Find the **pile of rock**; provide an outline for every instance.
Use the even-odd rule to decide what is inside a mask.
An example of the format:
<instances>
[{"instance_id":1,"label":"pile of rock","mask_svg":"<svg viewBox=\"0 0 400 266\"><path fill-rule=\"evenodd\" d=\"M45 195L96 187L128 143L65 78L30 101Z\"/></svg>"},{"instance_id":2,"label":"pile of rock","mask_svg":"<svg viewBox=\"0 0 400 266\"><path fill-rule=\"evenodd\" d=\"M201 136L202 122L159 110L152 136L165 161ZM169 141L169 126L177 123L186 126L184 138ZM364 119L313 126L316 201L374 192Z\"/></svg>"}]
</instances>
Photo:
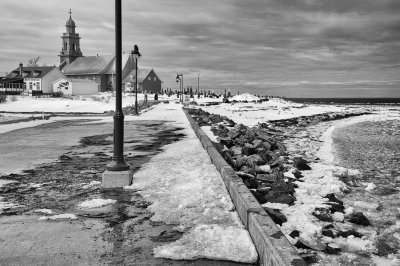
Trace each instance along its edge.
<instances>
[{"instance_id":1,"label":"pile of rock","mask_svg":"<svg viewBox=\"0 0 400 266\"><path fill-rule=\"evenodd\" d=\"M224 158L242 179L244 183L251 191L261 205L268 202L292 205L295 200L294 193L297 186L294 181L301 181L302 175L300 170L307 170L311 169L305 160L300 158L289 159L286 149L281 137L276 135L272 128L267 129L257 126L250 128L240 124L235 124L235 122L225 117L206 112L201 109L191 109L189 112L197 123L201 126L211 126L211 130L218 138L219 142L216 146ZM266 208L266 210L274 221L279 224L286 221L286 218L279 210Z\"/></svg>"},{"instance_id":2,"label":"pile of rock","mask_svg":"<svg viewBox=\"0 0 400 266\"><path fill-rule=\"evenodd\" d=\"M306 126L310 124L315 124L322 121L328 121L342 119L350 117L359 116L367 114L370 114L370 112L362 111L357 112L353 111L351 112L334 112L330 113L320 114L309 116L304 116L287 119L281 120L271 120L267 123L263 123L261 126L266 127L271 124L275 126L284 127L296 125L294 126Z\"/></svg>"}]
</instances>

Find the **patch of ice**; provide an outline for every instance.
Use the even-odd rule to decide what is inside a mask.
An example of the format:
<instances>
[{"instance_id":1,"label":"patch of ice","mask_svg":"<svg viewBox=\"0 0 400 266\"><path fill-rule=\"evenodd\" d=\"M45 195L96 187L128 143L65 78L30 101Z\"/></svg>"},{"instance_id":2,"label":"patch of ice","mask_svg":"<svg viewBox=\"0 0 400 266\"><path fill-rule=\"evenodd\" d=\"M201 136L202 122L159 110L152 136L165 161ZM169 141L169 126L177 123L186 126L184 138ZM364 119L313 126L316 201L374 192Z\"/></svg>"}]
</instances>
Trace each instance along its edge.
<instances>
[{"instance_id":1,"label":"patch of ice","mask_svg":"<svg viewBox=\"0 0 400 266\"><path fill-rule=\"evenodd\" d=\"M104 199L98 198L97 199L93 199L86 201L83 202L77 205L80 207L83 208L96 208L111 204L115 204L117 201L118 200L108 199Z\"/></svg>"},{"instance_id":2,"label":"patch of ice","mask_svg":"<svg viewBox=\"0 0 400 266\"><path fill-rule=\"evenodd\" d=\"M158 258L165 258L177 260L193 260L203 258L218 260L227 260L244 263L256 263L258 258L257 252L252 242L248 232L246 230L230 226L226 227L218 225L201 225L196 227L177 241L172 243L157 247L154 250L154 256Z\"/></svg>"},{"instance_id":3,"label":"patch of ice","mask_svg":"<svg viewBox=\"0 0 400 266\"><path fill-rule=\"evenodd\" d=\"M202 126L201 128L206 134L212 142L218 143L219 142L217 138L211 130L211 126Z\"/></svg>"},{"instance_id":4,"label":"patch of ice","mask_svg":"<svg viewBox=\"0 0 400 266\"><path fill-rule=\"evenodd\" d=\"M18 181L11 180L1 179L0 180L0 188L8 184L14 183Z\"/></svg>"},{"instance_id":5,"label":"patch of ice","mask_svg":"<svg viewBox=\"0 0 400 266\"><path fill-rule=\"evenodd\" d=\"M273 209L277 209L281 210L289 207L289 205L288 204L278 203L267 202L267 203L260 205L263 207L271 208Z\"/></svg>"},{"instance_id":6,"label":"patch of ice","mask_svg":"<svg viewBox=\"0 0 400 266\"><path fill-rule=\"evenodd\" d=\"M388 258L382 257L373 256L372 258L372 262L377 266L399 266L400 264L400 258L398 258L394 256L392 258Z\"/></svg>"},{"instance_id":7,"label":"patch of ice","mask_svg":"<svg viewBox=\"0 0 400 266\"><path fill-rule=\"evenodd\" d=\"M101 183L101 181L91 181L90 183L83 186L81 187L84 189L90 188L94 186L100 185Z\"/></svg>"},{"instance_id":8,"label":"patch of ice","mask_svg":"<svg viewBox=\"0 0 400 266\"><path fill-rule=\"evenodd\" d=\"M349 252L353 252L370 251L374 249L373 244L372 242L366 239L356 238L352 235L347 238L339 237L334 239L334 242L340 246L342 250Z\"/></svg>"},{"instance_id":9,"label":"patch of ice","mask_svg":"<svg viewBox=\"0 0 400 266\"><path fill-rule=\"evenodd\" d=\"M364 189L367 191L371 191L375 189L376 187L377 186L373 183L368 183L367 187Z\"/></svg>"},{"instance_id":10,"label":"patch of ice","mask_svg":"<svg viewBox=\"0 0 400 266\"><path fill-rule=\"evenodd\" d=\"M62 214L50 216L43 216L38 219L39 220L54 220L63 219L67 219L74 220L79 218L74 214L65 213L67 214Z\"/></svg>"},{"instance_id":11,"label":"patch of ice","mask_svg":"<svg viewBox=\"0 0 400 266\"><path fill-rule=\"evenodd\" d=\"M35 213L39 213L50 214L48 215L55 213L50 209L38 209L34 210Z\"/></svg>"}]
</instances>

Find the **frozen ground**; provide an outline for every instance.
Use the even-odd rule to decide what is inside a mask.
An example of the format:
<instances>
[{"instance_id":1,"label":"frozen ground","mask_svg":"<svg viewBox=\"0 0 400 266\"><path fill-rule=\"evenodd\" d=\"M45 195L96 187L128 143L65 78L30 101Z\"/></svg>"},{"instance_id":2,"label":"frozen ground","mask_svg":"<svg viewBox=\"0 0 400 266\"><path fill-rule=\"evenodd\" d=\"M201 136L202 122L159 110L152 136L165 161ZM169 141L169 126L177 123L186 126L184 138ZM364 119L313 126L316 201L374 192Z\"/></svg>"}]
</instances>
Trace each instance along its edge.
<instances>
[{"instance_id":1,"label":"frozen ground","mask_svg":"<svg viewBox=\"0 0 400 266\"><path fill-rule=\"evenodd\" d=\"M223 182L218 172L210 160L208 155L195 135L179 105L172 104L168 105L160 105L159 109L150 111L143 116L161 116L169 119L173 118L175 126L184 127L183 132L187 136L182 140L167 146L162 153L155 156L133 176L133 185L125 188L139 190L144 199L152 203L148 209L155 214L151 219L157 222L164 222L168 224L175 224L175 230L184 232L184 236L179 241L158 247L155 251L155 256L177 259L188 259L205 258L252 263L257 262L257 253L249 235L240 220ZM216 241L221 241L225 245L209 246ZM235 241L230 238L234 235Z\"/></svg>"},{"instance_id":2,"label":"frozen ground","mask_svg":"<svg viewBox=\"0 0 400 266\"><path fill-rule=\"evenodd\" d=\"M251 102L247 103L240 102L236 103L225 103L217 105L205 106L200 106L202 109L211 113L217 114L228 117L237 123L241 123L247 126L252 126L271 120L285 119L302 116L306 116L330 112L336 112L345 111L344 107L333 106L329 105L307 105L290 102L277 98L273 98L266 102L256 103ZM235 96L237 100L241 99L241 95ZM248 95L244 95L242 99L247 99Z\"/></svg>"}]
</instances>

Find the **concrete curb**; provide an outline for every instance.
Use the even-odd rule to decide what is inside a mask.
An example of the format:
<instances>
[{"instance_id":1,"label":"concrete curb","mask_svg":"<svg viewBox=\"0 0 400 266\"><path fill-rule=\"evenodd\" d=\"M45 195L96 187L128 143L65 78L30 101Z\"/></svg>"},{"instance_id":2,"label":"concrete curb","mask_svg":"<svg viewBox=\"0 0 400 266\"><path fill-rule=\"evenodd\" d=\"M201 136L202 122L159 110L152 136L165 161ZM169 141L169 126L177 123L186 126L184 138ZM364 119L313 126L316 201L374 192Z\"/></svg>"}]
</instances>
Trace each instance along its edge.
<instances>
[{"instance_id":1,"label":"concrete curb","mask_svg":"<svg viewBox=\"0 0 400 266\"><path fill-rule=\"evenodd\" d=\"M271 265L300 266L307 265L277 226L272 220L245 185L242 180L220 154L214 146L208 137L189 114L187 109L182 108L187 117L194 131L209 155L213 163L220 173L238 213L240 218L248 231L256 247L259 257L260 265Z\"/></svg>"}]
</instances>

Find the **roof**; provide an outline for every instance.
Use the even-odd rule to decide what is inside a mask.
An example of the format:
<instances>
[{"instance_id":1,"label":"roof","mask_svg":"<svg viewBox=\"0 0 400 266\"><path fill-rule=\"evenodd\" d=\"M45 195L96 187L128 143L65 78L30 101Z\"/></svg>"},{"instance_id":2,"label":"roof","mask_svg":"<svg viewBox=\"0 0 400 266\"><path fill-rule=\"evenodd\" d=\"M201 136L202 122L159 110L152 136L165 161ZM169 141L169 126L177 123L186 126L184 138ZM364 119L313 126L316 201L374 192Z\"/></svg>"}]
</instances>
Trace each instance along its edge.
<instances>
[{"instance_id":1,"label":"roof","mask_svg":"<svg viewBox=\"0 0 400 266\"><path fill-rule=\"evenodd\" d=\"M111 55L106 55L104 56L94 56L80 57L76 58L73 62L65 66L63 70L66 75L71 75L94 74L115 74L115 56ZM129 54L123 54L122 57L122 68L125 66L129 58Z\"/></svg>"},{"instance_id":2,"label":"roof","mask_svg":"<svg viewBox=\"0 0 400 266\"><path fill-rule=\"evenodd\" d=\"M158 76L153 69L138 69L138 82L143 82L152 71L158 79L162 82L162 81ZM132 79L135 80L135 76L136 76L135 70L132 70L126 77L126 78L122 80L122 83L125 83L132 82Z\"/></svg>"},{"instance_id":3,"label":"roof","mask_svg":"<svg viewBox=\"0 0 400 266\"><path fill-rule=\"evenodd\" d=\"M22 77L20 74L20 69L19 67L14 70L5 77L6 79L13 78L41 78L45 76L47 74L54 69L58 68L54 66L43 66L41 67L22 67Z\"/></svg>"},{"instance_id":4,"label":"roof","mask_svg":"<svg viewBox=\"0 0 400 266\"><path fill-rule=\"evenodd\" d=\"M63 72L67 75L93 74L105 74L114 63L114 56L107 55L105 56L95 56L79 57L75 59L72 63L68 64L63 68Z\"/></svg>"},{"instance_id":5,"label":"roof","mask_svg":"<svg viewBox=\"0 0 400 266\"><path fill-rule=\"evenodd\" d=\"M56 83L62 80L68 81L74 83L81 83L90 84L94 84L98 85L95 81L88 79L77 79L65 78L61 78L51 83Z\"/></svg>"}]
</instances>

